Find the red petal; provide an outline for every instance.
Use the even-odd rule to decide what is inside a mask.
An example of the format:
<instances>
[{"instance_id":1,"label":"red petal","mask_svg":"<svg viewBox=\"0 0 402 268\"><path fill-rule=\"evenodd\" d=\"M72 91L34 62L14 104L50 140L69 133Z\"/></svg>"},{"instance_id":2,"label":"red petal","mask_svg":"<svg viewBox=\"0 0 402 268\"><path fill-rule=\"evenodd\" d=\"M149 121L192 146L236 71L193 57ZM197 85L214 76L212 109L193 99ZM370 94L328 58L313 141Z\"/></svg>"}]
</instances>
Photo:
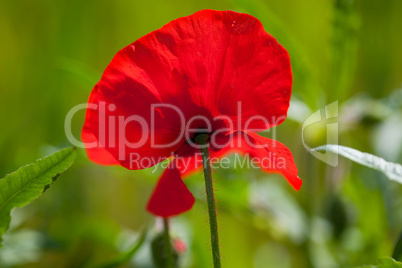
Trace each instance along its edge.
<instances>
[{"instance_id":1,"label":"red petal","mask_svg":"<svg viewBox=\"0 0 402 268\"><path fill-rule=\"evenodd\" d=\"M91 160L100 164L120 164L129 169L141 169L151 167L169 157L180 145L183 139L179 139L169 147L159 148L151 144L165 145L171 143L179 137L181 131L179 114L171 109L157 109L151 110L151 104L158 104L158 99L149 92L138 87L136 91L130 90L135 88L135 83L129 79L121 77L121 81L113 83L113 87L106 86L110 77L109 75L96 85L90 96L84 125L81 136L83 142L87 144L86 148L88 155ZM150 120L153 112L154 121ZM97 146L90 146L93 142Z\"/></svg>"},{"instance_id":2,"label":"red petal","mask_svg":"<svg viewBox=\"0 0 402 268\"><path fill-rule=\"evenodd\" d=\"M181 101L186 106L191 106L188 102L189 94L192 103L199 107L206 107L213 116L222 115L227 115L234 121L242 119L237 129L252 128L260 128L264 129L279 124L285 119L290 99L292 79L290 61L288 53L272 36L265 32L260 21L250 15L229 11L202 10L191 16L178 19L166 25L162 28L142 38L134 43L135 47L139 46L142 51L147 51L149 56L142 61L145 70L157 67L161 71L156 72L152 71L153 81L160 79L158 73L169 69L172 73L175 69L185 78L187 86L183 88L169 86L168 90L162 87L158 87L158 91L166 101L178 103L173 99L177 94L185 98ZM247 121L261 115L268 123L256 119L247 125ZM241 113L238 119L238 104L241 103Z\"/></svg>"},{"instance_id":3,"label":"red petal","mask_svg":"<svg viewBox=\"0 0 402 268\"><path fill-rule=\"evenodd\" d=\"M264 137L260 136L255 133L247 133L248 137L243 135L243 141L241 149L244 153L249 153L251 157L255 158L259 161L261 169L268 172L278 172L282 174L288 181L292 185L295 190L299 190L302 184L302 180L297 176L298 172L297 166L294 162L293 156L289 149L283 144L277 141ZM258 144L263 148L257 148Z\"/></svg>"},{"instance_id":4,"label":"red petal","mask_svg":"<svg viewBox=\"0 0 402 268\"><path fill-rule=\"evenodd\" d=\"M195 201L195 199L182 180L179 172L176 168L172 162L166 169L159 180L157 185L148 203L147 208L148 211L157 216L160 216L165 218L176 215L180 214L191 209Z\"/></svg>"},{"instance_id":5,"label":"red petal","mask_svg":"<svg viewBox=\"0 0 402 268\"><path fill-rule=\"evenodd\" d=\"M89 158L101 164L120 164L130 169L146 168L162 160L178 149L184 140L180 136L183 131L179 114L175 110L168 108L152 108L153 104L171 104L178 108L186 120L195 115L205 115L211 118L226 114L235 124L234 129L244 129L249 131L253 128L264 129L280 123L285 119L289 103L292 79L288 53L272 36L265 32L261 23L255 18L249 15L230 11L220 11L204 10L187 17L180 18L145 36L118 52L106 69L101 79L92 92L88 103L94 105L106 104L106 110L100 113L104 115L104 120L99 119L99 110L88 109L81 139L85 142L97 141L97 146L90 148L86 145ZM144 119L146 127L142 128L139 122L128 123L127 127L120 132L118 119L128 120L132 116L138 116ZM158 144L169 144L179 138L177 142L166 148L154 148L149 139L152 135ZM142 137L148 137L146 143L136 149L126 143L140 141ZM138 160L147 159L149 164L133 162L132 155ZM151 112L155 112L155 124L151 126ZM111 111L108 105L115 105L116 109ZM261 115L266 121L255 119ZM241 112L237 109L241 104ZM124 134L124 140L119 134Z\"/></svg>"},{"instance_id":6,"label":"red petal","mask_svg":"<svg viewBox=\"0 0 402 268\"><path fill-rule=\"evenodd\" d=\"M239 153L244 155L248 154L252 158L258 163L263 171L280 173L285 177L295 190L299 190L302 184L302 180L297 176L298 172L296 164L294 162L293 156L289 149L280 142L251 133L237 132L232 135L231 143L226 147L220 150L209 150L210 158L221 158L231 153ZM176 164L182 175L185 176L201 169L202 165L202 159L199 153L190 157L175 158Z\"/></svg>"}]
</instances>

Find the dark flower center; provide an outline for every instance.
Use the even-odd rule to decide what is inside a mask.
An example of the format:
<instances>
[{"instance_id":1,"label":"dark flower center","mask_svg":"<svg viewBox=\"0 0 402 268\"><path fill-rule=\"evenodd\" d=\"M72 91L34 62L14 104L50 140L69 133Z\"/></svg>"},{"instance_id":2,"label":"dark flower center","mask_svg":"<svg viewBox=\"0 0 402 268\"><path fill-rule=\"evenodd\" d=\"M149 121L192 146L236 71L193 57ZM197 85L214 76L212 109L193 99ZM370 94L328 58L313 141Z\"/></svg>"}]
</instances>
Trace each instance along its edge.
<instances>
[{"instance_id":1,"label":"dark flower center","mask_svg":"<svg viewBox=\"0 0 402 268\"><path fill-rule=\"evenodd\" d=\"M196 133L194 137L194 142L199 145L204 145L208 143L209 142L210 134L205 132L198 132L200 133Z\"/></svg>"}]
</instances>

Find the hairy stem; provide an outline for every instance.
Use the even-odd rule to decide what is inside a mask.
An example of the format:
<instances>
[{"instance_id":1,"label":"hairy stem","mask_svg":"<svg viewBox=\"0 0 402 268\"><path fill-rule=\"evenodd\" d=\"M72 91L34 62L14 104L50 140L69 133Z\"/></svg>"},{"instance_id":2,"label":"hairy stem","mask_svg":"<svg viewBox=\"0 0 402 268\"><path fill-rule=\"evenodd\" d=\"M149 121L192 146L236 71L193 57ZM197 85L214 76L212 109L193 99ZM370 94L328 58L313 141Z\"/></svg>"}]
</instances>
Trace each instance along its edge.
<instances>
[{"instance_id":1,"label":"hairy stem","mask_svg":"<svg viewBox=\"0 0 402 268\"><path fill-rule=\"evenodd\" d=\"M208 209L210 223L211 241L214 268L221 268L220 256L219 241L217 220L215 203L213 186L209 156L207 144L208 143L209 135L205 134L201 134L196 137L196 143L203 146L201 148L201 152L203 161L203 167L205 180Z\"/></svg>"}]
</instances>

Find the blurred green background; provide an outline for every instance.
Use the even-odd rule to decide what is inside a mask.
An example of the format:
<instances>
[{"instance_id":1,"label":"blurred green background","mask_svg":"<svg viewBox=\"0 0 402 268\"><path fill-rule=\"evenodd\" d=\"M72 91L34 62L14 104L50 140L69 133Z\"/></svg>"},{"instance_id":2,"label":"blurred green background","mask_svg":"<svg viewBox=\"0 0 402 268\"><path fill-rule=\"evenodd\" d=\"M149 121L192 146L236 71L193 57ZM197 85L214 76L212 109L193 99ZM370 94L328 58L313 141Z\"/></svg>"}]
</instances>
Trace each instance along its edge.
<instances>
[{"instance_id":1,"label":"blurred green background","mask_svg":"<svg viewBox=\"0 0 402 268\"><path fill-rule=\"evenodd\" d=\"M0 6L0 153L0 177L24 165L69 145L64 130L64 117L73 106L86 102L91 90L116 52L140 37L178 17L189 15L201 9L228 9L251 14L261 20L265 28L290 52L294 75L293 95L288 119L277 128L277 139L288 146L293 153L304 183L299 192L293 191L283 178L256 170L236 168L217 170L213 173L216 183L223 268L348 267L376 263L379 257L392 256L402 225L402 187L380 173L340 158L338 167L332 167L316 159L305 150L302 141L302 124L309 115L337 100L340 116L334 121L339 123L339 143L401 163L402 159L402 0L272 1L245 0L207 1L156 1L0 0ZM4 246L0 251L0 267L96 267L113 259L130 249L146 225L150 229L147 239L133 259L122 267L153 267L149 254L150 242L160 226L144 208L161 170L128 171L123 168L98 166L88 160L83 150L79 149L76 163L38 200L24 208L14 210L11 229L4 237ZM185 180L198 200L191 211L172 220L173 235L186 243L187 250L181 257L182 267L212 267L208 223L201 174ZM326 144L325 123L306 128L305 141L310 147ZM78 138L83 124L84 110L73 117L73 133ZM402 261L401 253L396 252L393 257Z\"/></svg>"}]
</instances>

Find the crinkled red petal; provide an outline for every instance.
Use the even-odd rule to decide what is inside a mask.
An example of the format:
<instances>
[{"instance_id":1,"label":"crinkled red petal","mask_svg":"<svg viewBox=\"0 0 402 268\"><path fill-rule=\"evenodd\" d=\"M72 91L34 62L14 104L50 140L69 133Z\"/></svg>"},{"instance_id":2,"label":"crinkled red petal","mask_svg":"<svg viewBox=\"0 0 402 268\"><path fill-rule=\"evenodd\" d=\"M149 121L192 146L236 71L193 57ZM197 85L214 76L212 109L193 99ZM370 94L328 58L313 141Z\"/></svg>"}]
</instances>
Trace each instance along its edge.
<instances>
[{"instance_id":1,"label":"crinkled red petal","mask_svg":"<svg viewBox=\"0 0 402 268\"><path fill-rule=\"evenodd\" d=\"M250 15L229 11L202 10L190 16L177 19L169 23L160 29L146 35L118 52L106 69L100 81L92 91L82 133L82 140L87 144L86 148L90 159L101 164L120 164L130 169L137 169L149 167L163 160L178 149L184 142L182 123L197 115L204 115L211 119L224 115L234 123L233 130L260 130L279 124L285 119L290 99L292 79L290 63L288 53L272 36L265 32L260 21ZM154 107L161 104L168 104L172 107ZM97 142L96 146L88 146L92 142ZM166 146L161 148L154 144ZM105 109L100 111L103 104ZM145 141L141 144L143 137Z\"/></svg>"}]
</instances>

